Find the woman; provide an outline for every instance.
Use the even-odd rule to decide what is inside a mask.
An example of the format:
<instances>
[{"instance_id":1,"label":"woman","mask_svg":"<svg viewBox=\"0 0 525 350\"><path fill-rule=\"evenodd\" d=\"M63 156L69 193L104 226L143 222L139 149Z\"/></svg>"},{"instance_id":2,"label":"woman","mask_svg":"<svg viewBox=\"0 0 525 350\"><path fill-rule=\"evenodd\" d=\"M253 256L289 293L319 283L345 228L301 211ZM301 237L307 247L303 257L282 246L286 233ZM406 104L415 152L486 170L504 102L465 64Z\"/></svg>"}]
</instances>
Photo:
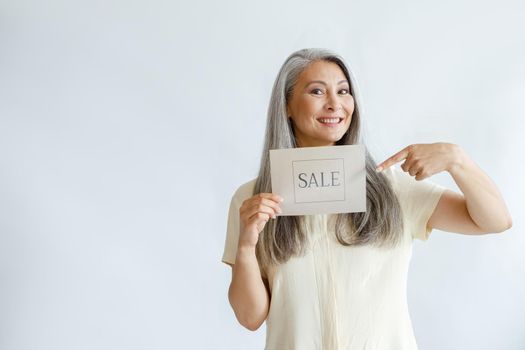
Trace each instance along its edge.
<instances>
[{"instance_id":1,"label":"woman","mask_svg":"<svg viewBox=\"0 0 525 350\"><path fill-rule=\"evenodd\" d=\"M290 55L283 65L275 81L269 107L264 149L258 177L240 186L232 198L229 213L227 237L222 261L232 266L232 279L227 296L239 322L248 329L256 331L265 320L267 326L266 349L405 349L417 349L406 301L406 280L413 238L426 240L432 229L468 234L480 234L504 231L511 227L511 217L496 186L459 146L447 143L420 144L410 145L377 166L370 154L366 153L367 212L360 213L295 216L279 216L281 197L271 191L269 149L361 144L360 131L361 106L357 84L353 74L341 57L326 50L305 48ZM430 181L418 181L443 171L448 171L464 194L456 193ZM391 168L394 163L401 162L402 171Z\"/></svg>"}]
</instances>

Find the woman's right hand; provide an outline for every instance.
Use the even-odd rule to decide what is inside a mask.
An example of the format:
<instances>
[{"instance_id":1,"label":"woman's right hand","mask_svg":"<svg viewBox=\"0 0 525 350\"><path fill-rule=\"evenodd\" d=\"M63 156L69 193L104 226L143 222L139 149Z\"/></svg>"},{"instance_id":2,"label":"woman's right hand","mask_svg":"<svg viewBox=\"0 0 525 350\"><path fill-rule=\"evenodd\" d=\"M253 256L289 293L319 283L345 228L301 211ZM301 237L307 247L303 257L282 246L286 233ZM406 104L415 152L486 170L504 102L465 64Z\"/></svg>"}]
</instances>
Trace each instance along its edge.
<instances>
[{"instance_id":1,"label":"woman's right hand","mask_svg":"<svg viewBox=\"0 0 525 350\"><path fill-rule=\"evenodd\" d=\"M277 213L281 214L279 203L282 202L282 198L276 194L270 193L259 193L244 201L239 209L240 221L240 235L238 243L239 247L245 247L254 248L257 243L259 234L263 229L267 222L271 217L275 218Z\"/></svg>"}]
</instances>

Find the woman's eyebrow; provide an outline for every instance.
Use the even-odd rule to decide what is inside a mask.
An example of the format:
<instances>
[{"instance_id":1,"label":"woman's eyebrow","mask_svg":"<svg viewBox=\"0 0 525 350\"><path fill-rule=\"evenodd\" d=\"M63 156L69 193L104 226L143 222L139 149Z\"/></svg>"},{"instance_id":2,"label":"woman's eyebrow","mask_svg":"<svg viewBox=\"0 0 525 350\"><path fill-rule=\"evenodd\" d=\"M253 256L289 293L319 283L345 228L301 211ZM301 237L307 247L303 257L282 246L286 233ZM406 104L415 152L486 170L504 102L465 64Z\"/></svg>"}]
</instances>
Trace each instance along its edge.
<instances>
[{"instance_id":1,"label":"woman's eyebrow","mask_svg":"<svg viewBox=\"0 0 525 350\"><path fill-rule=\"evenodd\" d=\"M318 80L313 80L315 81L310 81L310 82L306 84L306 87L314 83L319 83L326 86L327 85L324 81ZM346 80L342 80L338 82L338 86L339 85L343 83L348 83L348 81Z\"/></svg>"}]
</instances>

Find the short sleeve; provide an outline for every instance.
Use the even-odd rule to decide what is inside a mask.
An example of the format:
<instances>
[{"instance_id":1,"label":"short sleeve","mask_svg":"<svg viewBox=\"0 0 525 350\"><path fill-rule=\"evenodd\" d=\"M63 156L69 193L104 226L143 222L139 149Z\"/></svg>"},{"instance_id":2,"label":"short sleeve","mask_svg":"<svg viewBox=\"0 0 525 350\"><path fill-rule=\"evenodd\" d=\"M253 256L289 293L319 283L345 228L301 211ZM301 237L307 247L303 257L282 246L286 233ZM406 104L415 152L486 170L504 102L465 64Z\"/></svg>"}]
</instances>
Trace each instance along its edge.
<instances>
[{"instance_id":1,"label":"short sleeve","mask_svg":"<svg viewBox=\"0 0 525 350\"><path fill-rule=\"evenodd\" d=\"M231 199L228 214L226 228L226 236L223 254L222 257L222 262L232 265L235 264L238 241L239 237L240 227L239 209L244 201L252 196L256 179L254 179L242 185L236 190Z\"/></svg>"},{"instance_id":2,"label":"short sleeve","mask_svg":"<svg viewBox=\"0 0 525 350\"><path fill-rule=\"evenodd\" d=\"M409 230L413 239L418 239L424 241L428 240L430 234L432 229L427 226L428 221L432 215L442 194L447 188L431 181L428 178L423 180L417 180L412 176L401 170L392 167L384 171L389 172L393 182L393 186L401 205L404 214L405 228Z\"/></svg>"}]
</instances>

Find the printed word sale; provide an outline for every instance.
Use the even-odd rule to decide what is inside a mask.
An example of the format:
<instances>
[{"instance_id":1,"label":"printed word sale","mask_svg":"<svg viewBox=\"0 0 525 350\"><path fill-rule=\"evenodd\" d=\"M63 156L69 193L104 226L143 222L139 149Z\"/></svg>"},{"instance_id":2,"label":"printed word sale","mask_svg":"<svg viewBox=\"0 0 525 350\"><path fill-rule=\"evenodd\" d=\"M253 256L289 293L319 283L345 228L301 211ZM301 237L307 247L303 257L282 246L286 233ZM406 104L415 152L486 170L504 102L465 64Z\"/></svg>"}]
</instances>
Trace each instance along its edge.
<instances>
[{"instance_id":1,"label":"printed word sale","mask_svg":"<svg viewBox=\"0 0 525 350\"><path fill-rule=\"evenodd\" d=\"M339 177L340 171L332 171L327 173L321 171L319 174L311 173L310 174L304 173L298 173L299 185L300 188L323 187L336 187L341 185Z\"/></svg>"}]
</instances>

